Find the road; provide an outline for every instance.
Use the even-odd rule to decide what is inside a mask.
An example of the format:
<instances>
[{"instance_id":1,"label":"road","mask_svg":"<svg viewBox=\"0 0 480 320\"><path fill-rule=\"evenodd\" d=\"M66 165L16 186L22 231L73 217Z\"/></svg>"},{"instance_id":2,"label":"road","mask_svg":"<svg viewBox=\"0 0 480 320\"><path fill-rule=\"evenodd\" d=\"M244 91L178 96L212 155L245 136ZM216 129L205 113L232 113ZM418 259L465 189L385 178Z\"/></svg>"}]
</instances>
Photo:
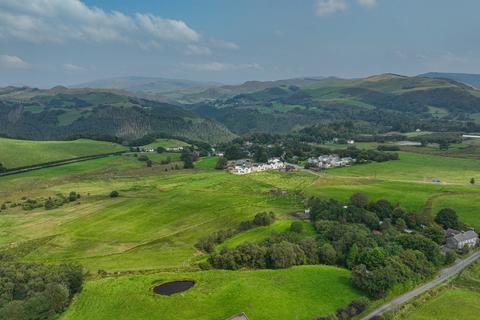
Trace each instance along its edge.
<instances>
[{"instance_id":1,"label":"road","mask_svg":"<svg viewBox=\"0 0 480 320\"><path fill-rule=\"evenodd\" d=\"M467 258L462 260L458 262L454 265L448 268L442 270L440 274L436 278L429 282L396 298L389 302L376 309L361 320L368 320L375 316L380 315L386 312L391 311L395 309L401 305L418 296L435 287L447 280L456 275L470 265L480 258L480 252L476 252Z\"/></svg>"}]
</instances>

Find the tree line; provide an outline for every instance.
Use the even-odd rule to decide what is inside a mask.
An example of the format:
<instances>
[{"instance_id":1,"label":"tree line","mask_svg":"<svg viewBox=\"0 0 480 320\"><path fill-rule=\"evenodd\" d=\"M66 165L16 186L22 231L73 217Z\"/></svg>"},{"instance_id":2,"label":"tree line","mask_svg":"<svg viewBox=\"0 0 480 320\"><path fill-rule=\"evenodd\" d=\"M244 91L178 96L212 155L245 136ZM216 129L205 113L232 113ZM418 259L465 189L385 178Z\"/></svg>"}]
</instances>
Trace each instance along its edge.
<instances>
[{"instance_id":1,"label":"tree line","mask_svg":"<svg viewBox=\"0 0 480 320\"><path fill-rule=\"evenodd\" d=\"M64 264L60 265L47 265L32 263L26 263L15 261L13 257L2 254L0 256L0 319L19 320L41 320L54 318L66 309L75 294L81 291L83 280L83 273L80 266Z\"/></svg>"},{"instance_id":2,"label":"tree line","mask_svg":"<svg viewBox=\"0 0 480 320\"><path fill-rule=\"evenodd\" d=\"M293 226L285 232L281 233L272 232L270 237L259 243L244 243L233 249L225 248L209 256L208 263L213 268L235 270L246 268L259 269L270 268L275 269L307 264L323 264L340 266L352 270L352 283L374 298L385 296L389 290L398 284L409 282L418 283L433 276L438 269L455 261L456 252L443 253L439 247L445 243L445 229L450 228L466 229L453 209L442 209L435 220L429 215L404 210L401 206L393 204L386 200L370 201L366 195L359 193L352 196L348 204L333 199L327 200L312 198L308 200L308 205L311 209L311 222L315 224L316 236L304 236L300 230Z\"/></svg>"}]
</instances>

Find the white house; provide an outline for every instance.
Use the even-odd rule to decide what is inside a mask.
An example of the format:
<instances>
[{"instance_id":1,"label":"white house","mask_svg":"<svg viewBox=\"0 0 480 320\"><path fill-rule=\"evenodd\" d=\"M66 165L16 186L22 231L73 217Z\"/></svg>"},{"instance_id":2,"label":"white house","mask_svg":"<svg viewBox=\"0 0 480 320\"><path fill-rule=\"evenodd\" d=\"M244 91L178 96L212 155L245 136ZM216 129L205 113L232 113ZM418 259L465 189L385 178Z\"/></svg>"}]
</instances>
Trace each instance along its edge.
<instances>
[{"instance_id":1,"label":"white house","mask_svg":"<svg viewBox=\"0 0 480 320\"><path fill-rule=\"evenodd\" d=\"M252 163L248 160L240 160L236 161L231 169L230 168L231 173L239 175L247 174L256 172L260 172L272 170L279 170L285 168L285 163L277 158L269 159L267 163Z\"/></svg>"},{"instance_id":2,"label":"white house","mask_svg":"<svg viewBox=\"0 0 480 320\"><path fill-rule=\"evenodd\" d=\"M452 249L461 249L465 247L466 246L470 247L474 247L478 244L479 240L479 236L478 235L475 231L471 230L464 232L451 232L449 237L447 239L447 247L451 248Z\"/></svg>"}]
</instances>

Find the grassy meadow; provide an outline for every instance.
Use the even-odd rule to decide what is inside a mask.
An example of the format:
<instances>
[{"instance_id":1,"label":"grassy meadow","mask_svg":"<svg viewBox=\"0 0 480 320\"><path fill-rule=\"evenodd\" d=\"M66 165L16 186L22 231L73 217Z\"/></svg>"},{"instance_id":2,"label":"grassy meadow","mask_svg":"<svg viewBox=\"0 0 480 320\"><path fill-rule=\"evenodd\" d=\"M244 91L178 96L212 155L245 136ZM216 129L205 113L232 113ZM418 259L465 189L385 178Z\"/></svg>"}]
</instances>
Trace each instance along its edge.
<instances>
[{"instance_id":1,"label":"grassy meadow","mask_svg":"<svg viewBox=\"0 0 480 320\"><path fill-rule=\"evenodd\" d=\"M213 320L226 319L238 313L245 312L251 320L313 319L318 316L332 313L339 307L346 305L362 294L352 288L349 282L350 274L348 270L325 266L303 266L282 270L232 271L209 271L190 273L161 273L152 275L130 276L89 281L80 296L61 318L63 320L90 319L162 319L166 320L183 319ZM152 291L152 286L175 279L188 279L197 282L193 288L185 292L169 297L155 295Z\"/></svg>"},{"instance_id":2,"label":"grassy meadow","mask_svg":"<svg viewBox=\"0 0 480 320\"><path fill-rule=\"evenodd\" d=\"M390 161L365 165L357 165L349 167L328 170L326 174L337 176L369 177L374 178L392 180L399 180L419 182L432 182L432 179L439 179L443 182L450 183L468 184L471 178L475 178L480 179L480 161L472 159L465 159L448 157L444 157L406 152L399 152L400 157L400 161Z\"/></svg>"},{"instance_id":3,"label":"grassy meadow","mask_svg":"<svg viewBox=\"0 0 480 320\"><path fill-rule=\"evenodd\" d=\"M277 270L231 272L215 270L198 272L195 264L207 258L193 246L197 240L221 229L232 228L262 211L273 211L279 219L271 226L252 229L227 240L222 246L234 247L242 243L262 241L273 232L281 232L289 228L293 219L290 213L303 209L304 198L310 195L347 201L354 192L365 192L371 200L387 199L416 212L430 211L434 213L446 206L456 209L462 220L480 229L480 216L477 212L480 188L468 184L467 178L479 168L475 160L440 157L431 155L427 158L413 153L401 153L401 160L332 170L319 177L305 172L288 173L270 172L239 176L213 169L218 158L204 158L197 162L194 170L182 170L178 153L148 153L154 165L150 168L131 154L110 157L29 172L0 178L0 203L8 202L8 209L0 211L0 249L15 253L24 261L53 263L70 262L80 263L91 275L84 289L61 319L156 319L223 319L245 310L251 319L310 319L333 312L337 307L344 306L360 294L350 286L348 270L317 266ZM10 208L10 204L20 202L25 198L42 198L78 191L82 196L79 200L52 210L38 209L26 211L18 207ZM195 280L198 284L190 291L170 297L155 296L150 290L155 284L178 278ZM102 278L96 276L98 270L119 272L117 276ZM447 183L437 184L422 180L426 176L433 176ZM312 225L304 221L305 237L313 233ZM121 195L117 198L108 197L113 189ZM173 161L169 165L160 162L168 157ZM287 191L280 196L274 189Z\"/></svg>"},{"instance_id":4,"label":"grassy meadow","mask_svg":"<svg viewBox=\"0 0 480 320\"><path fill-rule=\"evenodd\" d=\"M34 141L0 138L0 162L7 168L12 168L26 166L53 161L92 155L111 153L126 150L123 146L113 143L83 139L71 141Z\"/></svg>"},{"instance_id":5,"label":"grassy meadow","mask_svg":"<svg viewBox=\"0 0 480 320\"><path fill-rule=\"evenodd\" d=\"M454 280L448 284L434 289L402 307L399 311L391 315L391 320L447 320L451 319L474 320L478 319L480 312L480 277L480 263L476 263L464 271Z\"/></svg>"}]
</instances>

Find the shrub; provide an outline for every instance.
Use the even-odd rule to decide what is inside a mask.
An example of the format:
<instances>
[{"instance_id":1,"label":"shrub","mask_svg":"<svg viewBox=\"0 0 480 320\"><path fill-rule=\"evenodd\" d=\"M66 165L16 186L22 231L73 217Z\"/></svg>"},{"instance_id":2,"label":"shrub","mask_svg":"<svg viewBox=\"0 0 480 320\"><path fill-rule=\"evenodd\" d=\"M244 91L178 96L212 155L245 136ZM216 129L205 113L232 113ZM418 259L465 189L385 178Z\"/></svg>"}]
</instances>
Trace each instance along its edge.
<instances>
[{"instance_id":1,"label":"shrub","mask_svg":"<svg viewBox=\"0 0 480 320\"><path fill-rule=\"evenodd\" d=\"M110 197L113 198L115 198L119 196L119 192L117 191L113 191L110 193Z\"/></svg>"},{"instance_id":2,"label":"shrub","mask_svg":"<svg viewBox=\"0 0 480 320\"><path fill-rule=\"evenodd\" d=\"M290 226L290 231L294 232L295 233L302 233L304 227L302 223L299 221L294 221Z\"/></svg>"}]
</instances>

